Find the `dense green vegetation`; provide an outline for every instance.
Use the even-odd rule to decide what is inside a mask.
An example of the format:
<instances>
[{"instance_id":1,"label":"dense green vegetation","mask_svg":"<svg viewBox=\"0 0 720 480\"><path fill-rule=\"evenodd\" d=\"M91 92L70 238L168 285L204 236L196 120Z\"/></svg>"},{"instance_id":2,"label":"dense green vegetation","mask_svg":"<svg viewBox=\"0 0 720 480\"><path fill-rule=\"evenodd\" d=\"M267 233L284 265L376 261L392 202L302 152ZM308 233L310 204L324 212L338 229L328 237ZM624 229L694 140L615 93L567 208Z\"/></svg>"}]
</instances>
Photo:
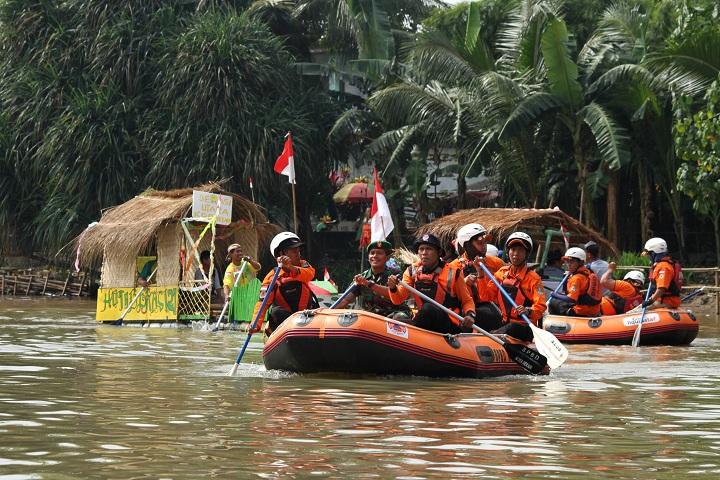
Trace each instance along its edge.
<instances>
[{"instance_id":1,"label":"dense green vegetation","mask_svg":"<svg viewBox=\"0 0 720 480\"><path fill-rule=\"evenodd\" d=\"M447 7L433 0L153 0L114 2L103 0L0 0L0 223L0 252L52 254L98 217L101 211L149 188L185 187L212 179L231 178L228 188L248 195L247 178L252 175L262 203L276 222L289 224L287 184L271 171L285 132L292 129L296 143L300 213L307 230L311 213L324 214L331 188L325 174L351 156L379 164L395 212L411 201L423 216L428 214L423 171L443 150L456 152L459 208L467 206L465 178L483 172L494 180L502 206L557 206L602 231L623 249L635 249L652 234L665 235L678 253L703 252L695 261L720 262L720 145L718 87L720 76L720 8L713 0L487 0ZM328 81L350 83L368 96L363 100L327 88Z\"/></svg>"}]
</instances>

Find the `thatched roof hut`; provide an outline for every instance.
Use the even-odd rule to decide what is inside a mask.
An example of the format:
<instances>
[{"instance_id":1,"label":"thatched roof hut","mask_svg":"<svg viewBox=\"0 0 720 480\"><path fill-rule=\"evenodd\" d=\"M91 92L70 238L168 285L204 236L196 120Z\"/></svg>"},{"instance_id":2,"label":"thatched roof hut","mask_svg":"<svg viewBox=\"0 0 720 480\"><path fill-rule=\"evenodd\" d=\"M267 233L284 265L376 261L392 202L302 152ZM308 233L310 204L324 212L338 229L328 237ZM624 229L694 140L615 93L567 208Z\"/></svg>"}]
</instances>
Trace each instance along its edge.
<instances>
[{"instance_id":1,"label":"thatched roof hut","mask_svg":"<svg viewBox=\"0 0 720 480\"><path fill-rule=\"evenodd\" d=\"M553 209L482 208L464 210L442 217L419 228L416 233L418 237L425 233L432 233L437 236L447 245L454 239L459 228L468 223L480 223L485 227L497 243L501 244L508 235L517 230L522 230L526 232L539 242L545 239L544 229L559 229L561 224L571 233L570 242L574 244L584 243L590 240L595 241L604 252L619 255L617 247L606 239L599 233L581 223L557 208ZM562 240L558 239L557 249L563 244Z\"/></svg>"},{"instance_id":2,"label":"thatched roof hut","mask_svg":"<svg viewBox=\"0 0 720 480\"><path fill-rule=\"evenodd\" d=\"M219 184L209 183L198 187L163 191L150 189L122 204L105 210L100 221L83 232L78 238L82 263L87 265L103 259L101 282L103 287L132 287L136 279L135 258L144 254L155 254L158 258L158 269L156 279L158 285L176 285L180 275L179 252L185 241L180 222L184 218L190 216L194 190L231 196L233 200L231 224L217 226L216 247L218 256L224 259L226 247L232 243L239 243L247 254L257 257L259 247L269 242L269 238L280 230L269 222L257 205L243 197L223 190ZM207 234L197 249L209 249L210 238Z\"/></svg>"}]
</instances>

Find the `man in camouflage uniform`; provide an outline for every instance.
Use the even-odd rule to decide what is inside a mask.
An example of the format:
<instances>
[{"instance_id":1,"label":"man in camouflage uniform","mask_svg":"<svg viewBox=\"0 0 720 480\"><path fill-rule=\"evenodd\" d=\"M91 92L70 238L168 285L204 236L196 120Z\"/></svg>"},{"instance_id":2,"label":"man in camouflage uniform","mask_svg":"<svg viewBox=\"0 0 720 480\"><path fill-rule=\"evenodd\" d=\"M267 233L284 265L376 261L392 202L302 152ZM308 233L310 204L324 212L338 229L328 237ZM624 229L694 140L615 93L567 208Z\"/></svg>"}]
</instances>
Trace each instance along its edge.
<instances>
[{"instance_id":1,"label":"man in camouflage uniform","mask_svg":"<svg viewBox=\"0 0 720 480\"><path fill-rule=\"evenodd\" d=\"M390 299L387 284L388 277L396 273L387 268L386 264L392 252L392 245L386 241L377 241L368 245L367 250L370 268L354 277L355 288L336 308L345 308L359 297L360 301L360 309L398 320L408 322L412 317L410 309L405 305L394 305Z\"/></svg>"}]
</instances>

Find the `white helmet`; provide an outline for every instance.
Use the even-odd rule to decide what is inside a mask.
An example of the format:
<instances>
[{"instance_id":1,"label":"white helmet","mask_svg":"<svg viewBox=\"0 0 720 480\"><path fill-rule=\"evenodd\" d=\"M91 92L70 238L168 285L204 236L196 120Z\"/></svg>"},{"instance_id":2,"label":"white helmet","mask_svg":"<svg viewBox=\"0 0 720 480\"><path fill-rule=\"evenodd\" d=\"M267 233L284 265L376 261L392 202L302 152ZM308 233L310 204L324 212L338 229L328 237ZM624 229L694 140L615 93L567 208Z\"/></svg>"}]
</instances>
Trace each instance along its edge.
<instances>
[{"instance_id":1,"label":"white helmet","mask_svg":"<svg viewBox=\"0 0 720 480\"><path fill-rule=\"evenodd\" d=\"M495 246L491 244L487 244L486 249L486 256L498 257L499 256L499 252L496 246Z\"/></svg>"},{"instance_id":2,"label":"white helmet","mask_svg":"<svg viewBox=\"0 0 720 480\"><path fill-rule=\"evenodd\" d=\"M642 285L645 283L645 277L643 272L636 270L632 270L625 274L625 275L622 280L630 280L635 281Z\"/></svg>"},{"instance_id":3,"label":"white helmet","mask_svg":"<svg viewBox=\"0 0 720 480\"><path fill-rule=\"evenodd\" d=\"M528 253L532 252L533 248L533 243L531 237L527 234L523 232L515 232L508 237L505 244L505 250L508 250L510 245L514 243L521 242L526 249Z\"/></svg>"},{"instance_id":4,"label":"white helmet","mask_svg":"<svg viewBox=\"0 0 720 480\"><path fill-rule=\"evenodd\" d=\"M649 239L644 246L644 251L648 252L652 252L658 254L667 253L668 251L667 243L664 239L657 237Z\"/></svg>"},{"instance_id":5,"label":"white helmet","mask_svg":"<svg viewBox=\"0 0 720 480\"><path fill-rule=\"evenodd\" d=\"M570 259L574 259L580 261L584 263L586 260L586 252L582 248L576 247L570 247L565 253L564 258Z\"/></svg>"},{"instance_id":6,"label":"white helmet","mask_svg":"<svg viewBox=\"0 0 720 480\"><path fill-rule=\"evenodd\" d=\"M464 247L465 243L469 241L474 237L480 235L484 235L487 233L487 229L481 225L477 223L471 223L466 225L465 225L458 230L456 237L457 247Z\"/></svg>"},{"instance_id":7,"label":"white helmet","mask_svg":"<svg viewBox=\"0 0 720 480\"><path fill-rule=\"evenodd\" d=\"M270 252L273 257L277 257L276 250L281 249L285 249L299 246L303 245L299 237L293 232L286 231L280 233L273 237L270 243Z\"/></svg>"}]
</instances>

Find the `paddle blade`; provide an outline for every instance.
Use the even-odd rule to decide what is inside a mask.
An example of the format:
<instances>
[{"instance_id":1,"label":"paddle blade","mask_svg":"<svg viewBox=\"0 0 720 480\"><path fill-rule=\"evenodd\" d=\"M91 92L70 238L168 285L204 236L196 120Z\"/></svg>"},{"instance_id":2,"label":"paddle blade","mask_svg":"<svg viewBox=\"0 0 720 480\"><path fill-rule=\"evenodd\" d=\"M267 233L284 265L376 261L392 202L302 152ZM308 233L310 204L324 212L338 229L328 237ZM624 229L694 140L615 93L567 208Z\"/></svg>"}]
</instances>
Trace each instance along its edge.
<instances>
[{"instance_id":1,"label":"paddle blade","mask_svg":"<svg viewBox=\"0 0 720 480\"><path fill-rule=\"evenodd\" d=\"M512 360L529 372L534 374L538 374L542 373L548 363L548 359L543 355L532 349L523 345L512 344L506 342L503 346L506 351Z\"/></svg>"},{"instance_id":2,"label":"paddle blade","mask_svg":"<svg viewBox=\"0 0 720 480\"><path fill-rule=\"evenodd\" d=\"M641 331L642 325L642 321L643 319L641 317L641 323L639 323L635 331L632 340L632 344L631 342L632 347L638 347L639 345Z\"/></svg>"},{"instance_id":3,"label":"paddle blade","mask_svg":"<svg viewBox=\"0 0 720 480\"><path fill-rule=\"evenodd\" d=\"M558 368L567 360L569 353L566 347L550 332L531 325L532 332L533 332L535 345L539 352L547 358L547 363L552 370Z\"/></svg>"}]
</instances>

